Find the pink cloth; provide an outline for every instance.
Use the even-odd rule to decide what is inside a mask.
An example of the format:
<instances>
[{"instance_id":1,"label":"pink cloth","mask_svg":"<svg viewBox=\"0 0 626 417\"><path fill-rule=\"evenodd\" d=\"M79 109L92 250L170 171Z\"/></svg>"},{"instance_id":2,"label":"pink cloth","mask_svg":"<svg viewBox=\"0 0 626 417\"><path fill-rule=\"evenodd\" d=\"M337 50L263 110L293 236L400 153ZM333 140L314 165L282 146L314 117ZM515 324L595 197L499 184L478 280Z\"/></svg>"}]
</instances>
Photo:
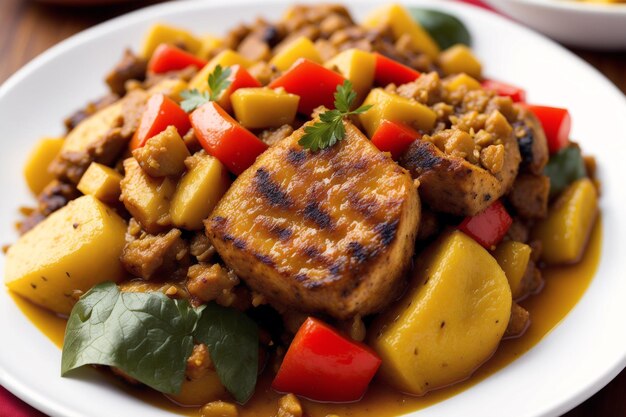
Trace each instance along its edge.
<instances>
[{"instance_id":1,"label":"pink cloth","mask_svg":"<svg viewBox=\"0 0 626 417\"><path fill-rule=\"evenodd\" d=\"M8 391L0 386L0 417L47 417L45 415L23 402ZM460 1L478 6L493 11L493 9L479 0L458 0Z\"/></svg>"},{"instance_id":2,"label":"pink cloth","mask_svg":"<svg viewBox=\"0 0 626 417\"><path fill-rule=\"evenodd\" d=\"M0 416L5 417L46 417L45 415L26 404L2 387L0 385Z\"/></svg>"}]
</instances>

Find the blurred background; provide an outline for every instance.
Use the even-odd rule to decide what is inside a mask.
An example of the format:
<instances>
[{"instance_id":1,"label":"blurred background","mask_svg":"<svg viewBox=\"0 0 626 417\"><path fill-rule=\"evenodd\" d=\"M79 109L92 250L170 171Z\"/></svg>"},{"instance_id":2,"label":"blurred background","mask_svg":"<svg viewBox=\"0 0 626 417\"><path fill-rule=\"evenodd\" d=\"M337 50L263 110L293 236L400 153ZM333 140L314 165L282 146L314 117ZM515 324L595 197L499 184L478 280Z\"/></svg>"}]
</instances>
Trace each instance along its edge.
<instances>
[{"instance_id":1,"label":"blurred background","mask_svg":"<svg viewBox=\"0 0 626 417\"><path fill-rule=\"evenodd\" d=\"M112 18L143 7L163 2L165 0L0 0L0 84L33 58L50 47L80 31ZM566 415L566 417L626 417L626 402L623 397L626 390L626 370L614 381L593 397ZM626 50L618 51L595 51L575 47L570 49L604 74L626 94ZM3 402L20 402L0 387L0 416L7 417L3 412ZM21 404L24 409L23 416L37 416L41 415ZM626 5L608 7L620 7L613 13L623 13L626 18ZM465 0L465 2L487 8L480 0ZM350 0L342 0L349 5Z\"/></svg>"}]
</instances>

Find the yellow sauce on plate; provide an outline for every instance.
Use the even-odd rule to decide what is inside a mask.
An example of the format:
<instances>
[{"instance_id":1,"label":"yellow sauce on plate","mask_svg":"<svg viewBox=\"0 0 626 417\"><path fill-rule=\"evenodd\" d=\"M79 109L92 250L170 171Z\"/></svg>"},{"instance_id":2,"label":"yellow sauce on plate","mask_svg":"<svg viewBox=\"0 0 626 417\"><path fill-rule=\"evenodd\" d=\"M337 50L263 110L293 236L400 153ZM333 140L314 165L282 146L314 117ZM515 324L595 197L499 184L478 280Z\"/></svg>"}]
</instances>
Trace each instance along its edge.
<instances>
[{"instance_id":1,"label":"yellow sauce on plate","mask_svg":"<svg viewBox=\"0 0 626 417\"><path fill-rule=\"evenodd\" d=\"M437 391L432 392L423 397L415 397L397 392L375 381L363 399L357 403L347 404L322 404L303 400L303 407L307 417L324 417L330 413L343 417L370 415L378 417L388 417L401 415L424 408L451 397L467 389L506 366L533 347L561 321L580 299L594 276L600 258L602 227L599 218L592 232L587 250L580 262L575 265L544 269L543 274L545 285L540 293L525 300L520 304L530 312L532 324L522 337L503 341L492 358L479 368L473 376L467 380ZM61 349L65 325L65 320L12 294L14 301L31 322L57 346ZM268 417L276 414L279 395L270 389L271 375L266 371L258 383L256 394L240 413L240 417ZM157 392L144 388L131 387L114 378L109 378L123 391L157 407L168 410L176 414L197 417L201 416L198 407L184 408L176 405Z\"/></svg>"}]
</instances>

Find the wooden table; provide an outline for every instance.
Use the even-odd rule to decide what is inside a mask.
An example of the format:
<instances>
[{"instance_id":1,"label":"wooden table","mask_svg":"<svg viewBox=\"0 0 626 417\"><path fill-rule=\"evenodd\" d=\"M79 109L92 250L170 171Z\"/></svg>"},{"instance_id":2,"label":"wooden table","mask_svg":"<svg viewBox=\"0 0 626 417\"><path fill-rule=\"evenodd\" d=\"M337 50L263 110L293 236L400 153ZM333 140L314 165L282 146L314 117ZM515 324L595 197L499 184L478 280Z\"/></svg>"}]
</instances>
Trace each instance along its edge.
<instances>
[{"instance_id":1,"label":"wooden table","mask_svg":"<svg viewBox=\"0 0 626 417\"><path fill-rule=\"evenodd\" d=\"M57 7L36 3L26 0L0 0L0 83L4 82L13 73L30 60L51 46L79 31L111 18L141 7L160 2L156 0L142 0L116 6L83 8ZM613 417L626 416L626 403L624 396L626 392L626 370L606 387L590 399L566 415L566 417ZM573 50L580 56L603 73L626 94L626 52L616 53L600 53L588 51Z\"/></svg>"}]
</instances>

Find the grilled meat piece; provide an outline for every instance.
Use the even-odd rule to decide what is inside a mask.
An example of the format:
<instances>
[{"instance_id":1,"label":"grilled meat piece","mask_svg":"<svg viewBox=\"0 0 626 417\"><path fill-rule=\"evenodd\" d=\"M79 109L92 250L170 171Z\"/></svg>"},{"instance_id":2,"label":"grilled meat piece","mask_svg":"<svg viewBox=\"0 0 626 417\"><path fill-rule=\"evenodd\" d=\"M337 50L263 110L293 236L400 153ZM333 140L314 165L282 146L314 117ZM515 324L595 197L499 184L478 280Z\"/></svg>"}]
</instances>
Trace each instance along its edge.
<instances>
[{"instance_id":1,"label":"grilled meat piece","mask_svg":"<svg viewBox=\"0 0 626 417\"><path fill-rule=\"evenodd\" d=\"M517 138L522 159L521 167L523 171L528 171L536 175L541 175L545 166L548 162L549 156L547 141L542 125L535 115L529 110L521 106L517 106L518 112L518 120L513 123L514 131Z\"/></svg>"},{"instance_id":2,"label":"grilled meat piece","mask_svg":"<svg viewBox=\"0 0 626 417\"><path fill-rule=\"evenodd\" d=\"M415 185L406 171L394 163L389 156L380 152L350 123L346 122L346 138L338 144L325 150L313 153L300 147L298 142L303 133L301 128L263 153L253 165L238 178L205 223L209 238L224 262L254 290L264 295L275 305L310 313L324 313L341 320L382 310L395 296L412 257L420 214L420 204Z\"/></svg>"},{"instance_id":3,"label":"grilled meat piece","mask_svg":"<svg viewBox=\"0 0 626 417\"><path fill-rule=\"evenodd\" d=\"M515 139L512 135L503 139L504 153L504 160L501 170L495 174L460 157L445 154L432 143L424 140L417 140L412 143L409 148L401 158L400 164L409 170L412 176L420 181L420 195L429 206L438 211L461 216L477 214L503 195L510 189L517 174L520 160L520 153Z\"/></svg>"}]
</instances>

